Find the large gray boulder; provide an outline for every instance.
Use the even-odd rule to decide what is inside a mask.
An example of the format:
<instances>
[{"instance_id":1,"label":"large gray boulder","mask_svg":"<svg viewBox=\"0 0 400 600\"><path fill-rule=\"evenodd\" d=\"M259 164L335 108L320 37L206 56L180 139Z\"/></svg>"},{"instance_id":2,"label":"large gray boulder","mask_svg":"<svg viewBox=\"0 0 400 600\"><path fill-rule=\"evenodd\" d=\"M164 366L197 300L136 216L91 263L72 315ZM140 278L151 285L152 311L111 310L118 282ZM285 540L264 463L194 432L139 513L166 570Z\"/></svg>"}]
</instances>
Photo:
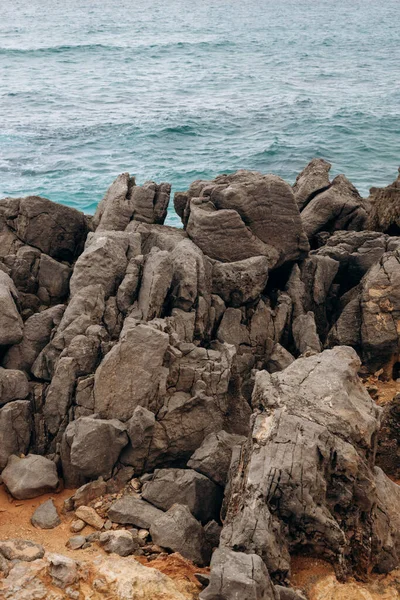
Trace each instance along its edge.
<instances>
[{"instance_id":1,"label":"large gray boulder","mask_svg":"<svg viewBox=\"0 0 400 600\"><path fill-rule=\"evenodd\" d=\"M205 476L190 469L174 469L157 469L154 474L153 478L144 485L142 494L143 499L166 511L175 503L186 505L195 517L204 524L213 519L218 519L219 515L220 506L222 502L222 494L221 490L218 486Z\"/></svg>"},{"instance_id":2,"label":"large gray boulder","mask_svg":"<svg viewBox=\"0 0 400 600\"><path fill-rule=\"evenodd\" d=\"M151 504L136 496L132 495L126 495L114 502L111 506L108 512L108 517L112 522L125 525L130 524L140 528L149 529L154 521L161 517L163 512Z\"/></svg>"},{"instance_id":3,"label":"large gray boulder","mask_svg":"<svg viewBox=\"0 0 400 600\"><path fill-rule=\"evenodd\" d=\"M13 497L20 500L36 497L49 492L54 492L58 487L59 483L56 466L54 462L42 456L29 454L26 457L20 458L14 455L10 456L6 467L2 473L2 480Z\"/></svg>"},{"instance_id":4,"label":"large gray boulder","mask_svg":"<svg viewBox=\"0 0 400 600\"><path fill-rule=\"evenodd\" d=\"M113 468L122 450L128 442L128 438L124 424L115 419L111 420L98 419L91 417L82 417L71 422L68 426L63 437L61 458L64 470L68 471L71 467L81 477L89 479L95 479L101 476L107 479L111 477Z\"/></svg>"},{"instance_id":5,"label":"large gray boulder","mask_svg":"<svg viewBox=\"0 0 400 600\"><path fill-rule=\"evenodd\" d=\"M25 454L29 448L33 428L33 424L31 403L26 400L21 400L8 403L4 407L0 409L0 437L1 441L0 448L0 471L6 467L9 457L14 454L16 455Z\"/></svg>"},{"instance_id":6,"label":"large gray boulder","mask_svg":"<svg viewBox=\"0 0 400 600\"><path fill-rule=\"evenodd\" d=\"M188 462L188 467L204 475L217 484L224 487L227 480L232 454L233 447L243 444L247 439L243 436L230 434L223 430L218 432L209 434L204 440L200 447L195 451Z\"/></svg>"},{"instance_id":7,"label":"large gray boulder","mask_svg":"<svg viewBox=\"0 0 400 600\"><path fill-rule=\"evenodd\" d=\"M153 542L158 545L180 553L184 557L192 561L199 566L203 566L209 563L211 553L211 549L207 543L203 527L200 524L193 516L187 506L179 504L174 504L170 509L153 522L150 528L150 532Z\"/></svg>"},{"instance_id":8,"label":"large gray boulder","mask_svg":"<svg viewBox=\"0 0 400 600\"><path fill-rule=\"evenodd\" d=\"M329 173L331 168L331 164L323 159L315 158L310 162L296 178L293 188L294 195L299 208L301 210L319 193L326 190L330 186Z\"/></svg>"},{"instance_id":9,"label":"large gray boulder","mask_svg":"<svg viewBox=\"0 0 400 600\"><path fill-rule=\"evenodd\" d=\"M280 265L289 260L295 260L304 256L309 248L306 238L302 229L299 213L291 187L278 177L247 171L239 171L231 175L223 175L210 182L198 181L193 183L186 194L186 202L180 202L180 211L189 236L208 257L224 262L240 261L251 257L263 255L268 258L270 268Z\"/></svg>"},{"instance_id":10,"label":"large gray boulder","mask_svg":"<svg viewBox=\"0 0 400 600\"><path fill-rule=\"evenodd\" d=\"M56 259L71 261L79 255L87 234L87 222L84 214L74 209L37 196L30 196L22 198L6 198L0 201L0 223L20 240L27 244Z\"/></svg>"},{"instance_id":11,"label":"large gray boulder","mask_svg":"<svg viewBox=\"0 0 400 600\"><path fill-rule=\"evenodd\" d=\"M236 552L223 548L215 551L212 557L211 566L211 576L209 585L199 596L201 600L280 600L279 595L272 583L266 567L261 558L255 554L246 554L242 552Z\"/></svg>"},{"instance_id":12,"label":"large gray boulder","mask_svg":"<svg viewBox=\"0 0 400 600\"><path fill-rule=\"evenodd\" d=\"M130 177L129 173L123 173L114 181L99 204L93 219L93 224L98 231L125 230L129 223L133 220L149 223L162 224L166 217L170 197L171 187L168 183L157 184L150 181L141 186L136 186L134 177Z\"/></svg>"},{"instance_id":13,"label":"large gray boulder","mask_svg":"<svg viewBox=\"0 0 400 600\"><path fill-rule=\"evenodd\" d=\"M14 400L23 400L29 395L29 384L26 375L22 371L9 369L4 369L0 367L0 406Z\"/></svg>"}]
</instances>

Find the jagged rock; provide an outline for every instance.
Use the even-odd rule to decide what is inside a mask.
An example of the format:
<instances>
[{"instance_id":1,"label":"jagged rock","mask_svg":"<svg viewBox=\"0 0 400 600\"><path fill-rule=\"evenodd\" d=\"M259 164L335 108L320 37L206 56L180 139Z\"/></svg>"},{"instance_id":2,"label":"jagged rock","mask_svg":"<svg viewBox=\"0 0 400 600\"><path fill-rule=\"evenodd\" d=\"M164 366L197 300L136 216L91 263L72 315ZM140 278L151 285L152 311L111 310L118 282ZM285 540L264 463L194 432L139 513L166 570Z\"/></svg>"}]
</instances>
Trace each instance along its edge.
<instances>
[{"instance_id":1,"label":"jagged rock","mask_svg":"<svg viewBox=\"0 0 400 600\"><path fill-rule=\"evenodd\" d=\"M376 460L376 464L383 469L386 474L392 476L395 480L400 480L400 464L399 460L400 456L400 394L396 394L392 401L385 405L382 420L382 425L378 435L378 440Z\"/></svg>"},{"instance_id":2,"label":"jagged rock","mask_svg":"<svg viewBox=\"0 0 400 600\"><path fill-rule=\"evenodd\" d=\"M221 490L218 486L205 476L190 469L157 469L151 481L146 482L143 488L142 495L143 499L151 503L162 510L167 511L172 505L176 503L188 506L192 514L203 523L206 523L214 518L218 518L220 506L222 502L222 495Z\"/></svg>"},{"instance_id":3,"label":"jagged rock","mask_svg":"<svg viewBox=\"0 0 400 600\"><path fill-rule=\"evenodd\" d=\"M193 517L188 507L180 504L174 504L168 511L164 513L151 524L150 532L153 542L159 546L168 548L181 554L198 565L201 566L208 564L210 556L210 548L206 541L204 530L197 520Z\"/></svg>"},{"instance_id":4,"label":"jagged rock","mask_svg":"<svg viewBox=\"0 0 400 600\"><path fill-rule=\"evenodd\" d=\"M312 353L319 353L321 350L321 344L318 335L315 322L314 313L310 311L303 315L300 315L293 320L292 329L294 341L299 354Z\"/></svg>"},{"instance_id":5,"label":"jagged rock","mask_svg":"<svg viewBox=\"0 0 400 600\"><path fill-rule=\"evenodd\" d=\"M14 455L9 456L6 468L2 471L2 479L9 491L13 497L20 500L37 497L42 494L55 491L59 484L56 466L54 462L42 456L29 454L26 457L20 458Z\"/></svg>"},{"instance_id":6,"label":"jagged rock","mask_svg":"<svg viewBox=\"0 0 400 600\"><path fill-rule=\"evenodd\" d=\"M6 404L0 411L0 437L1 441L0 448L0 471L5 467L10 456L13 455L25 454L28 450L31 438L32 430L32 416L31 405L29 401L16 401Z\"/></svg>"},{"instance_id":7,"label":"jagged rock","mask_svg":"<svg viewBox=\"0 0 400 600\"><path fill-rule=\"evenodd\" d=\"M331 164L323 159L316 158L311 161L296 178L295 184L293 186L293 190L298 207L301 210L319 193L326 190L330 186L329 173L331 168Z\"/></svg>"},{"instance_id":8,"label":"jagged rock","mask_svg":"<svg viewBox=\"0 0 400 600\"><path fill-rule=\"evenodd\" d=\"M57 305L41 312L34 314L25 321L23 331L23 337L21 342L11 347L6 354L3 360L3 365L8 369L17 369L29 373L32 366L38 356L42 350L50 340L50 336L53 328L59 324L65 309L65 305Z\"/></svg>"},{"instance_id":9,"label":"jagged rock","mask_svg":"<svg viewBox=\"0 0 400 600\"><path fill-rule=\"evenodd\" d=\"M120 556L127 556L133 553L139 548L139 543L137 539L135 539L129 531L121 530L111 531L101 533L99 541L102 546L107 553L114 553Z\"/></svg>"},{"instance_id":10,"label":"jagged rock","mask_svg":"<svg viewBox=\"0 0 400 600\"><path fill-rule=\"evenodd\" d=\"M72 468L79 477L94 479L101 476L107 479L111 477L112 470L122 450L128 442L128 438L124 424L117 420L106 420L89 417L81 417L68 425L63 437L61 455L63 465L65 469Z\"/></svg>"},{"instance_id":11,"label":"jagged rock","mask_svg":"<svg viewBox=\"0 0 400 600\"><path fill-rule=\"evenodd\" d=\"M23 324L15 303L18 297L18 294L13 282L7 274L0 270L0 346L12 345L21 342L23 335Z\"/></svg>"},{"instance_id":12,"label":"jagged rock","mask_svg":"<svg viewBox=\"0 0 400 600\"><path fill-rule=\"evenodd\" d=\"M59 554L52 553L47 555L47 559L49 562L48 572L54 584L58 587L64 589L71 585L75 584L79 579L78 563L72 559Z\"/></svg>"},{"instance_id":13,"label":"jagged rock","mask_svg":"<svg viewBox=\"0 0 400 600\"><path fill-rule=\"evenodd\" d=\"M173 270L173 266L171 257L169 251L163 251L153 247L147 256L144 263L141 285L138 297L138 307L142 314L143 320L151 320L162 315L161 314L167 294L172 282Z\"/></svg>"},{"instance_id":14,"label":"jagged rock","mask_svg":"<svg viewBox=\"0 0 400 600\"><path fill-rule=\"evenodd\" d=\"M0 573L2 573L4 577L7 577L10 571L11 566L9 562L10 561L7 561L5 557L0 553Z\"/></svg>"},{"instance_id":15,"label":"jagged rock","mask_svg":"<svg viewBox=\"0 0 400 600\"><path fill-rule=\"evenodd\" d=\"M100 477L98 480L87 483L82 486L78 489L76 491L72 497L73 507L75 509L82 505L87 505L93 500L97 498L106 494L107 489L107 485L105 481Z\"/></svg>"},{"instance_id":16,"label":"jagged rock","mask_svg":"<svg viewBox=\"0 0 400 600\"><path fill-rule=\"evenodd\" d=\"M219 544L222 528L216 521L212 520L213 521L208 522L204 527L205 536L208 543L212 549L217 548Z\"/></svg>"},{"instance_id":17,"label":"jagged rock","mask_svg":"<svg viewBox=\"0 0 400 600\"><path fill-rule=\"evenodd\" d=\"M23 372L18 370L4 369L0 367L0 406L14 400L23 400L29 395L29 386L27 378Z\"/></svg>"},{"instance_id":18,"label":"jagged rock","mask_svg":"<svg viewBox=\"0 0 400 600\"><path fill-rule=\"evenodd\" d=\"M188 235L200 248L204 253L214 259L224 262L238 261L259 255L268 256L270 268L301 257L308 251L308 245L302 229L297 206L290 186L278 177L271 175L262 175L256 172L239 171L231 175L223 175L210 182L194 182L188 192L188 200L183 214L188 215L186 227ZM281 231L285 231L285 236L281 235Z\"/></svg>"},{"instance_id":19,"label":"jagged rock","mask_svg":"<svg viewBox=\"0 0 400 600\"><path fill-rule=\"evenodd\" d=\"M38 284L39 288L38 292L38 296L41 297L41 290L46 290L51 302L54 300L62 299L67 296L69 289L69 280L71 276L71 268L67 265L61 263L48 256L47 254L42 254L40 259L38 275Z\"/></svg>"},{"instance_id":20,"label":"jagged rock","mask_svg":"<svg viewBox=\"0 0 400 600\"><path fill-rule=\"evenodd\" d=\"M104 524L104 521L92 507L81 505L75 511L75 516L96 529L101 530Z\"/></svg>"},{"instance_id":21,"label":"jagged rock","mask_svg":"<svg viewBox=\"0 0 400 600\"><path fill-rule=\"evenodd\" d=\"M71 523L70 527L70 531L73 533L78 533L82 531L86 526L87 524L83 521L80 519L74 519Z\"/></svg>"},{"instance_id":22,"label":"jagged rock","mask_svg":"<svg viewBox=\"0 0 400 600\"><path fill-rule=\"evenodd\" d=\"M6 559L11 561L16 560L29 562L34 561L43 557L45 553L45 548L41 545L28 540L14 539L9 539L5 541L0 541L0 552Z\"/></svg>"},{"instance_id":23,"label":"jagged rock","mask_svg":"<svg viewBox=\"0 0 400 600\"><path fill-rule=\"evenodd\" d=\"M377 494L379 486L372 468L375 439L379 425L380 410L374 403L357 377L360 362L355 352L349 347L339 347L295 362L283 371L272 375L264 371L257 373L252 403L262 411L255 416L253 431L240 459L238 471L230 487L230 500L221 538L221 545L257 553L262 557L272 575L279 579L287 576L289 569L288 551L305 544L315 552L332 560L343 574L352 570L361 574L373 567L382 570L395 563L399 541L396 520L391 521L390 514L398 492Z\"/></svg>"},{"instance_id":24,"label":"jagged rock","mask_svg":"<svg viewBox=\"0 0 400 600\"><path fill-rule=\"evenodd\" d=\"M284 347L279 344L276 344L266 364L266 367L269 372L272 373L283 370L291 364L295 360L293 356Z\"/></svg>"},{"instance_id":25,"label":"jagged rock","mask_svg":"<svg viewBox=\"0 0 400 600\"><path fill-rule=\"evenodd\" d=\"M223 263L216 261L213 264L212 279L212 293L220 296L228 306L238 307L250 301L256 300L264 289L268 280L268 259L264 256L256 256L240 261L227 263Z\"/></svg>"},{"instance_id":26,"label":"jagged rock","mask_svg":"<svg viewBox=\"0 0 400 600\"><path fill-rule=\"evenodd\" d=\"M128 436L131 443L123 450L121 458L122 463L131 465L136 470L134 471L140 473L144 470L148 456L149 449L152 443L156 420L154 413L141 406L137 406L134 411L132 416L126 424Z\"/></svg>"},{"instance_id":27,"label":"jagged rock","mask_svg":"<svg viewBox=\"0 0 400 600\"><path fill-rule=\"evenodd\" d=\"M125 230L131 220L141 221L147 223L157 223L162 224L166 218L171 188L170 184L166 183L157 184L153 182L147 182L142 186L135 186L135 177L130 177L128 173L122 173L111 185L103 199L99 204L92 222L97 230Z\"/></svg>"},{"instance_id":28,"label":"jagged rock","mask_svg":"<svg viewBox=\"0 0 400 600\"><path fill-rule=\"evenodd\" d=\"M227 549L219 549L214 552L211 563L211 573L210 584L199 596L201 600L235 600L240 598L240 600L279 600L279 596L271 582L268 572L261 558L255 554L246 554L242 552L234 552Z\"/></svg>"},{"instance_id":29,"label":"jagged rock","mask_svg":"<svg viewBox=\"0 0 400 600\"><path fill-rule=\"evenodd\" d=\"M164 356L169 343L168 335L152 327L140 324L122 334L120 340L105 357L96 372L94 392L95 404L95 412L104 418L115 418L125 421L129 420L137 406L142 406L155 412L159 407L157 400L158 391L167 370L163 369Z\"/></svg>"},{"instance_id":30,"label":"jagged rock","mask_svg":"<svg viewBox=\"0 0 400 600\"><path fill-rule=\"evenodd\" d=\"M108 512L108 517L112 522L120 524L131 524L141 528L148 529L150 528L152 523L161 516L162 516L163 512L151 504L136 496L126 495L112 504Z\"/></svg>"},{"instance_id":31,"label":"jagged rock","mask_svg":"<svg viewBox=\"0 0 400 600\"><path fill-rule=\"evenodd\" d=\"M304 230L309 238L311 238L321 231L353 230L358 231L365 227L367 218L367 213L363 200L356 189L344 175L338 175L332 182L329 188L316 195L305 207L301 213L301 219Z\"/></svg>"},{"instance_id":32,"label":"jagged rock","mask_svg":"<svg viewBox=\"0 0 400 600\"><path fill-rule=\"evenodd\" d=\"M126 314L137 298L143 263L143 256L139 255L131 258L126 269L124 278L118 288L116 299L118 310L125 314Z\"/></svg>"},{"instance_id":33,"label":"jagged rock","mask_svg":"<svg viewBox=\"0 0 400 600\"><path fill-rule=\"evenodd\" d=\"M83 213L69 207L35 196L30 196L22 198L7 198L0 201L0 222L25 243L38 249L53 258L70 262L80 253L87 231L87 224Z\"/></svg>"},{"instance_id":34,"label":"jagged rock","mask_svg":"<svg viewBox=\"0 0 400 600\"><path fill-rule=\"evenodd\" d=\"M232 453L232 448L245 442L246 437L228 433L222 430L216 433L209 434L204 440L202 444L194 453L188 462L188 467L204 475L217 484L225 486L227 479Z\"/></svg>"},{"instance_id":35,"label":"jagged rock","mask_svg":"<svg viewBox=\"0 0 400 600\"><path fill-rule=\"evenodd\" d=\"M399 174L396 180L391 184L384 188L371 188L369 197L370 209L368 219L368 229L372 229L378 231L382 231L391 235L400 235L400 168Z\"/></svg>"},{"instance_id":36,"label":"jagged rock","mask_svg":"<svg viewBox=\"0 0 400 600\"><path fill-rule=\"evenodd\" d=\"M33 514L31 518L31 523L36 527L43 529L51 529L61 524L61 521L57 512L57 510L52 499L50 499L38 507Z\"/></svg>"}]
</instances>

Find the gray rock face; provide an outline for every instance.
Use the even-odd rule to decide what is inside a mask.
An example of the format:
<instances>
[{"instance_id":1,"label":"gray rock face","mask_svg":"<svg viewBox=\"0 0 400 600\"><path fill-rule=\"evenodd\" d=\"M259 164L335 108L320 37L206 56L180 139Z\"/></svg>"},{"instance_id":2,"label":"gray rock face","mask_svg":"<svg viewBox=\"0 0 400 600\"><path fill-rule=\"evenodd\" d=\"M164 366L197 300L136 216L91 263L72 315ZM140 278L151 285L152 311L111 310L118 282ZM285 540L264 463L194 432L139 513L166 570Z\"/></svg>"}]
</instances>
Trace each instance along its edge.
<instances>
[{"instance_id":1,"label":"gray rock face","mask_svg":"<svg viewBox=\"0 0 400 600\"><path fill-rule=\"evenodd\" d=\"M308 251L308 245L302 229L297 207L291 188L281 178L271 175L262 175L256 172L240 171L232 175L223 175L210 182L195 181L187 193L187 202L183 211L184 221L189 236L201 249L204 253L214 259L224 262L240 261L251 257L263 255L268 257L270 268L301 257ZM285 237L279 233L284 230Z\"/></svg>"},{"instance_id":2,"label":"gray rock face","mask_svg":"<svg viewBox=\"0 0 400 600\"><path fill-rule=\"evenodd\" d=\"M57 512L57 510L52 499L50 499L42 504L36 509L31 518L31 523L36 527L43 529L51 529L56 527L62 523Z\"/></svg>"},{"instance_id":3,"label":"gray rock face","mask_svg":"<svg viewBox=\"0 0 400 600\"><path fill-rule=\"evenodd\" d=\"M400 231L400 169L399 174L394 182L385 188L371 188L370 193L369 202L371 206L368 219L368 228L377 231L382 231L394 235L399 235Z\"/></svg>"},{"instance_id":4,"label":"gray rock face","mask_svg":"<svg viewBox=\"0 0 400 600\"><path fill-rule=\"evenodd\" d=\"M329 173L331 168L331 164L323 159L313 159L296 178L295 184L293 186L293 191L299 208L301 211L312 198L326 189L330 186Z\"/></svg>"},{"instance_id":5,"label":"gray rock face","mask_svg":"<svg viewBox=\"0 0 400 600\"><path fill-rule=\"evenodd\" d=\"M241 261L226 263L214 262L212 275L213 279L212 288L212 292L220 296L228 306L232 306L236 307L246 303L257 299L266 286L268 279L268 270L269 262L266 256L256 256Z\"/></svg>"},{"instance_id":6,"label":"gray rock face","mask_svg":"<svg viewBox=\"0 0 400 600\"><path fill-rule=\"evenodd\" d=\"M255 554L247 554L240 552L234 552L227 549L219 549L214 552L211 563L211 573L210 584L199 596L201 600L235 600L240 598L240 600L279 600L279 596L271 582L268 572L261 558Z\"/></svg>"},{"instance_id":7,"label":"gray rock face","mask_svg":"<svg viewBox=\"0 0 400 600\"><path fill-rule=\"evenodd\" d=\"M16 401L6 404L0 411L0 437L1 441L0 448L0 471L6 467L8 459L12 455L26 454L29 448L33 427L31 405L29 401Z\"/></svg>"},{"instance_id":8,"label":"gray rock face","mask_svg":"<svg viewBox=\"0 0 400 600\"><path fill-rule=\"evenodd\" d=\"M0 553L8 560L17 560L30 562L41 558L45 555L45 550L43 546L28 540L14 539L10 539L5 541L0 541Z\"/></svg>"},{"instance_id":9,"label":"gray rock face","mask_svg":"<svg viewBox=\"0 0 400 600\"><path fill-rule=\"evenodd\" d=\"M221 489L205 476L190 469L160 469L155 471L154 475L151 481L147 482L144 486L142 494L143 498L157 507L165 511L169 509L172 505L176 503L188 506L192 514L204 524L213 519L218 518L220 506L222 502L222 496Z\"/></svg>"},{"instance_id":10,"label":"gray rock face","mask_svg":"<svg viewBox=\"0 0 400 600\"><path fill-rule=\"evenodd\" d=\"M28 396L29 390L29 384L26 376L22 371L0 368L0 406L14 400L23 400Z\"/></svg>"},{"instance_id":11,"label":"gray rock face","mask_svg":"<svg viewBox=\"0 0 400 600\"><path fill-rule=\"evenodd\" d=\"M87 232L87 224L83 213L63 205L54 203L44 198L33 196L22 198L7 198L0 201L0 222L25 243L56 259L71 261L80 253Z\"/></svg>"},{"instance_id":12,"label":"gray rock face","mask_svg":"<svg viewBox=\"0 0 400 600\"><path fill-rule=\"evenodd\" d=\"M149 529L154 521L161 517L163 512L151 504L135 496L126 495L112 504L109 510L108 515L109 519L115 523L124 524L131 524L140 528Z\"/></svg>"},{"instance_id":13,"label":"gray rock face","mask_svg":"<svg viewBox=\"0 0 400 600\"><path fill-rule=\"evenodd\" d=\"M7 274L0 270L0 346L12 345L20 342L23 336L23 324L15 303L18 297L16 289L13 282Z\"/></svg>"},{"instance_id":14,"label":"gray rock face","mask_svg":"<svg viewBox=\"0 0 400 600\"><path fill-rule=\"evenodd\" d=\"M64 464L73 468L79 476L86 478L96 478L101 476L106 479L110 478L114 466L121 451L128 442L128 438L125 426L119 421L115 419L111 420L96 419L91 417L82 417L69 424L63 437L62 450L62 460Z\"/></svg>"},{"instance_id":15,"label":"gray rock face","mask_svg":"<svg viewBox=\"0 0 400 600\"><path fill-rule=\"evenodd\" d=\"M130 177L128 173L123 173L115 180L98 206L93 221L96 230L124 230L133 219L141 222L162 224L166 217L170 197L171 187L168 183L157 184L153 182L147 182L142 186L136 186L134 177Z\"/></svg>"},{"instance_id":16,"label":"gray rock face","mask_svg":"<svg viewBox=\"0 0 400 600\"><path fill-rule=\"evenodd\" d=\"M42 456L30 454L23 458L19 458L13 455L9 458L6 468L2 471L2 479L12 496L17 499L21 500L36 497L48 492L52 492L56 490L59 484L56 466L52 461Z\"/></svg>"},{"instance_id":17,"label":"gray rock face","mask_svg":"<svg viewBox=\"0 0 400 600\"><path fill-rule=\"evenodd\" d=\"M358 231L366 227L367 213L365 205L361 197L356 189L344 175L338 175L332 182L329 188L321 193L316 195L305 207L301 213L301 220L305 231L308 237L311 238L320 231L324 231L353 230Z\"/></svg>"},{"instance_id":18,"label":"gray rock face","mask_svg":"<svg viewBox=\"0 0 400 600\"><path fill-rule=\"evenodd\" d=\"M389 517L394 500L391 494L377 496L376 477L371 467L371 458L379 425L380 412L356 376L360 363L354 351L347 347L339 347L331 351L296 361L282 372L271 375L264 371L257 373L252 403L262 411L255 418L252 433L240 459L238 471L230 488L230 500L221 538L221 545L231 548L243 548L262 557L270 573L283 578L289 572L288 551L305 543L320 555L332 560L346 572L372 568L385 569L397 550L396 524ZM358 531L363 543L356 542L352 536L361 514L368 515L369 525ZM290 524L289 529L282 529L282 520ZM379 514L387 516L380 519L375 511L379 504Z\"/></svg>"},{"instance_id":19,"label":"gray rock face","mask_svg":"<svg viewBox=\"0 0 400 600\"><path fill-rule=\"evenodd\" d=\"M188 466L198 472L204 475L217 484L224 487L227 480L232 453L233 448L244 443L246 439L245 437L221 431L209 434L204 440L201 446L197 449L188 462Z\"/></svg>"},{"instance_id":20,"label":"gray rock face","mask_svg":"<svg viewBox=\"0 0 400 600\"><path fill-rule=\"evenodd\" d=\"M201 566L208 564L210 557L210 548L206 541L204 530L197 520L193 517L188 507L180 504L174 504L171 508L151 524L150 532L153 542L159 546L168 548L181 554L198 565Z\"/></svg>"},{"instance_id":21,"label":"gray rock face","mask_svg":"<svg viewBox=\"0 0 400 600\"><path fill-rule=\"evenodd\" d=\"M130 532L124 530L104 532L100 534L99 542L107 553L114 553L120 556L127 556L133 553L139 548L139 543L137 538L135 539Z\"/></svg>"}]
</instances>

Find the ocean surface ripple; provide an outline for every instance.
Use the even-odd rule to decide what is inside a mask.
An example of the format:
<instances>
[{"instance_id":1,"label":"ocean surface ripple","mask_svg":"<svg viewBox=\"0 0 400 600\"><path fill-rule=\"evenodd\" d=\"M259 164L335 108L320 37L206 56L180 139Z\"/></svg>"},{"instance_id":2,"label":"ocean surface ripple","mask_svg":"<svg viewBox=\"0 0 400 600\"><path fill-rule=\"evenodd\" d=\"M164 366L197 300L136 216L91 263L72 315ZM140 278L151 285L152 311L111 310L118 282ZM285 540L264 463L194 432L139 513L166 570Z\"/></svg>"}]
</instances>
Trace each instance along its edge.
<instances>
[{"instance_id":1,"label":"ocean surface ripple","mask_svg":"<svg viewBox=\"0 0 400 600\"><path fill-rule=\"evenodd\" d=\"M372 185L388 185L395 177L399 161L400 110L398 0L328 0L206 0L196 3L185 0L68 0L18 0L0 3L0 197L38 194L92 213L109 185L119 172L130 171L140 184L149 179L171 182L174 190L185 189L193 180L245 168L276 173L290 182L312 157L323 157L333 163L333 175L344 172L365 196ZM169 224L179 223L171 206Z\"/></svg>"}]
</instances>

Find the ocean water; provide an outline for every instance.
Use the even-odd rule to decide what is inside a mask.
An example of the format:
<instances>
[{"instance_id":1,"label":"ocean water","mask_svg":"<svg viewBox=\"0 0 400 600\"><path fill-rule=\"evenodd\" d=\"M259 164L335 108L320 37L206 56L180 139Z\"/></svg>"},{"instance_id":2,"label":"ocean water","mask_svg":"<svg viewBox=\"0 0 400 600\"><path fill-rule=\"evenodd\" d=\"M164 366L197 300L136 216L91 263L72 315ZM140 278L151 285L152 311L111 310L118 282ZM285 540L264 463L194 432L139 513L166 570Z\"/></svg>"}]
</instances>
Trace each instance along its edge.
<instances>
[{"instance_id":1,"label":"ocean water","mask_svg":"<svg viewBox=\"0 0 400 600\"><path fill-rule=\"evenodd\" d=\"M400 115L400 45L398 0L190 0L0 0L0 196L38 194L91 213L109 185L120 172L129 171L141 183L149 179L171 182L175 191L185 189L193 180L245 168L277 173L292 184L297 174L312 157L323 157L333 163L333 175L344 172L365 196L372 185L386 185L394 180L399 163ZM171 206L168 222L178 223Z\"/></svg>"}]
</instances>

